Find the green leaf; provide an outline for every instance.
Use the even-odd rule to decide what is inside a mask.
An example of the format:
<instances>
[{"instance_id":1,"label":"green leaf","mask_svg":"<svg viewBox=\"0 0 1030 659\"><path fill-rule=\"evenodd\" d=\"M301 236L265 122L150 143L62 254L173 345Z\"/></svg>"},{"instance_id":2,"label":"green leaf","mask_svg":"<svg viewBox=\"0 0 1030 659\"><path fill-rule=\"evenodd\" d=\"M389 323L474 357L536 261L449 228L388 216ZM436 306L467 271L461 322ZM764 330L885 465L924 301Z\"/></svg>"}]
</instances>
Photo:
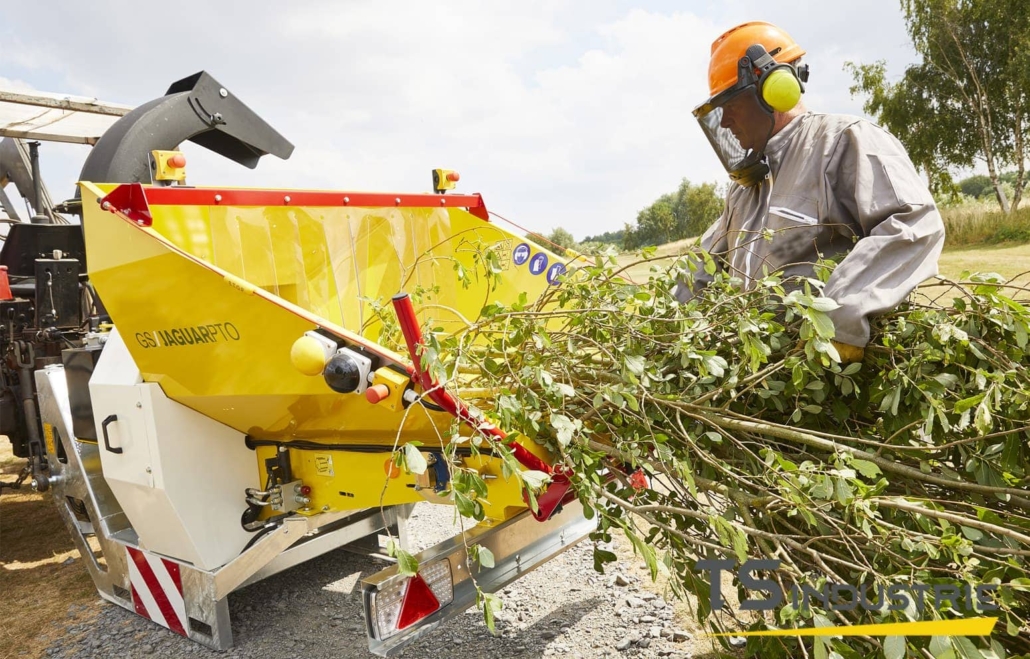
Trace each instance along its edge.
<instances>
[{"instance_id":1,"label":"green leaf","mask_svg":"<svg viewBox=\"0 0 1030 659\"><path fill-rule=\"evenodd\" d=\"M404 454L405 466L409 472L420 475L426 472L428 465L426 459L419 450L417 446L411 443L404 444Z\"/></svg>"},{"instance_id":2,"label":"green leaf","mask_svg":"<svg viewBox=\"0 0 1030 659\"><path fill-rule=\"evenodd\" d=\"M628 370L635 375L639 375L643 374L646 362L644 356L632 355L624 355L624 362Z\"/></svg>"},{"instance_id":3,"label":"green leaf","mask_svg":"<svg viewBox=\"0 0 1030 659\"><path fill-rule=\"evenodd\" d=\"M989 434L993 427L993 419L989 405L989 401L985 399L977 408L974 417L974 425L981 434Z\"/></svg>"},{"instance_id":4,"label":"green leaf","mask_svg":"<svg viewBox=\"0 0 1030 659\"><path fill-rule=\"evenodd\" d=\"M859 372L862 367L862 363L853 363L847 365L842 371L842 375L849 376L853 375Z\"/></svg>"},{"instance_id":5,"label":"green leaf","mask_svg":"<svg viewBox=\"0 0 1030 659\"><path fill-rule=\"evenodd\" d=\"M832 320L824 313L812 310L809 314L809 319L817 335L825 339L832 339L835 335L835 330Z\"/></svg>"},{"instance_id":6,"label":"green leaf","mask_svg":"<svg viewBox=\"0 0 1030 659\"><path fill-rule=\"evenodd\" d=\"M503 605L501 599L496 595L480 591L482 598L482 604L484 616L484 622L491 633L495 633L495 614L501 610Z\"/></svg>"},{"instance_id":7,"label":"green leaf","mask_svg":"<svg viewBox=\"0 0 1030 659\"><path fill-rule=\"evenodd\" d=\"M418 561L409 553L403 550L399 549L396 552L397 563L398 567L398 574L409 577L417 574L419 566Z\"/></svg>"},{"instance_id":8,"label":"green leaf","mask_svg":"<svg viewBox=\"0 0 1030 659\"><path fill-rule=\"evenodd\" d=\"M594 570L602 574L604 564L617 562L618 558L617 555L612 552L600 549L595 547L593 555L594 557Z\"/></svg>"},{"instance_id":9,"label":"green leaf","mask_svg":"<svg viewBox=\"0 0 1030 659\"><path fill-rule=\"evenodd\" d=\"M815 637L814 640L813 650L815 659L828 659L827 640L821 637Z\"/></svg>"},{"instance_id":10,"label":"green leaf","mask_svg":"<svg viewBox=\"0 0 1030 659\"><path fill-rule=\"evenodd\" d=\"M455 504L459 514L467 518L475 518L477 510L477 503L456 489L453 492Z\"/></svg>"},{"instance_id":11,"label":"green leaf","mask_svg":"<svg viewBox=\"0 0 1030 659\"><path fill-rule=\"evenodd\" d=\"M717 265L711 255L707 252L703 252L704 266L704 270L709 276L715 275L717 269Z\"/></svg>"},{"instance_id":12,"label":"green leaf","mask_svg":"<svg viewBox=\"0 0 1030 659\"><path fill-rule=\"evenodd\" d=\"M748 559L748 545L746 533L738 529L734 528L731 532L733 548L738 560L742 563Z\"/></svg>"},{"instance_id":13,"label":"green leaf","mask_svg":"<svg viewBox=\"0 0 1030 659\"><path fill-rule=\"evenodd\" d=\"M658 574L658 568L657 557L654 548L647 544L630 529L627 527L623 528L625 534L633 546L635 551L641 555L649 569L652 580L656 579Z\"/></svg>"},{"instance_id":14,"label":"green leaf","mask_svg":"<svg viewBox=\"0 0 1030 659\"><path fill-rule=\"evenodd\" d=\"M975 542L981 540L984 535L980 530L964 526L961 526L960 528L963 535L968 539Z\"/></svg>"},{"instance_id":15,"label":"green leaf","mask_svg":"<svg viewBox=\"0 0 1030 659\"><path fill-rule=\"evenodd\" d=\"M984 398L986 394L982 393L972 397L960 400L954 404L954 411L956 414L960 414L978 405Z\"/></svg>"},{"instance_id":16,"label":"green leaf","mask_svg":"<svg viewBox=\"0 0 1030 659\"><path fill-rule=\"evenodd\" d=\"M930 641L928 647L929 652L937 659L938 659L948 652L952 652L952 645L949 637L941 636L933 636Z\"/></svg>"},{"instance_id":17,"label":"green leaf","mask_svg":"<svg viewBox=\"0 0 1030 659\"><path fill-rule=\"evenodd\" d=\"M716 377L721 377L725 374L725 370L728 366L727 361L722 357L717 355L704 357L702 361L707 371L712 375Z\"/></svg>"},{"instance_id":18,"label":"green leaf","mask_svg":"<svg viewBox=\"0 0 1030 659\"><path fill-rule=\"evenodd\" d=\"M478 560L480 565L484 568L493 568L495 565L495 559L492 551L487 548L480 545L478 552Z\"/></svg>"},{"instance_id":19,"label":"green leaf","mask_svg":"<svg viewBox=\"0 0 1030 659\"><path fill-rule=\"evenodd\" d=\"M879 467L875 463L860 459L853 459L850 463L852 467L868 479L874 479L882 473Z\"/></svg>"},{"instance_id":20,"label":"green leaf","mask_svg":"<svg viewBox=\"0 0 1030 659\"><path fill-rule=\"evenodd\" d=\"M519 473L523 481L528 488L534 491L540 491L544 485L550 482L550 476L542 471L534 470L526 470Z\"/></svg>"},{"instance_id":21,"label":"green leaf","mask_svg":"<svg viewBox=\"0 0 1030 659\"><path fill-rule=\"evenodd\" d=\"M884 640L883 646L885 659L905 659L906 653L906 640L904 636L887 636Z\"/></svg>"},{"instance_id":22,"label":"green leaf","mask_svg":"<svg viewBox=\"0 0 1030 659\"><path fill-rule=\"evenodd\" d=\"M558 414L553 414L550 420L552 426L556 432L556 437L559 443L564 447L570 443L576 430L576 427L572 420L565 416Z\"/></svg>"},{"instance_id":23,"label":"green leaf","mask_svg":"<svg viewBox=\"0 0 1030 659\"><path fill-rule=\"evenodd\" d=\"M952 641L961 659L983 659L983 655L973 642L966 637L960 636L954 636Z\"/></svg>"},{"instance_id":24,"label":"green leaf","mask_svg":"<svg viewBox=\"0 0 1030 659\"><path fill-rule=\"evenodd\" d=\"M813 298L811 305L811 308L821 312L828 312L839 308L842 306L831 298L823 297Z\"/></svg>"},{"instance_id":25,"label":"green leaf","mask_svg":"<svg viewBox=\"0 0 1030 659\"><path fill-rule=\"evenodd\" d=\"M562 396L567 397L571 397L575 396L575 389L569 385L561 382L556 382L554 386L559 392Z\"/></svg>"}]
</instances>

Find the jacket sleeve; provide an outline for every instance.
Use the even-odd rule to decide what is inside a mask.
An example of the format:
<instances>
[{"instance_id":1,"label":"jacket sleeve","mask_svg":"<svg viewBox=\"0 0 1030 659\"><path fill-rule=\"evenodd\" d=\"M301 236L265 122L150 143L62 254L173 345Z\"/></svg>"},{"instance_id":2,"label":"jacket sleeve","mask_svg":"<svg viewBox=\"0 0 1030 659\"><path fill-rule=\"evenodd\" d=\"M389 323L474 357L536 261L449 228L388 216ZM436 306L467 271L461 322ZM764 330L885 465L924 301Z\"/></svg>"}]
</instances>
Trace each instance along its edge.
<instances>
[{"instance_id":1,"label":"jacket sleeve","mask_svg":"<svg viewBox=\"0 0 1030 659\"><path fill-rule=\"evenodd\" d=\"M727 227L730 204L728 196L721 216L702 234L699 247L713 256L718 270L724 267L723 261L728 251ZM700 293L714 278L704 270L704 264L701 259L691 258L690 260L697 265L692 278L692 286L681 277L672 291L673 296L681 303L685 303Z\"/></svg>"},{"instance_id":2,"label":"jacket sleeve","mask_svg":"<svg viewBox=\"0 0 1030 659\"><path fill-rule=\"evenodd\" d=\"M856 346L866 346L870 337L869 319L892 309L904 300L920 282L937 274L938 259L944 243L944 225L931 194L919 176L900 142L884 130L867 121L859 121L842 131L828 161L824 176L825 201L831 221L859 227L862 233L854 247L833 272L824 290L825 295L837 301L842 306L829 314L835 324L837 341Z\"/></svg>"}]
</instances>

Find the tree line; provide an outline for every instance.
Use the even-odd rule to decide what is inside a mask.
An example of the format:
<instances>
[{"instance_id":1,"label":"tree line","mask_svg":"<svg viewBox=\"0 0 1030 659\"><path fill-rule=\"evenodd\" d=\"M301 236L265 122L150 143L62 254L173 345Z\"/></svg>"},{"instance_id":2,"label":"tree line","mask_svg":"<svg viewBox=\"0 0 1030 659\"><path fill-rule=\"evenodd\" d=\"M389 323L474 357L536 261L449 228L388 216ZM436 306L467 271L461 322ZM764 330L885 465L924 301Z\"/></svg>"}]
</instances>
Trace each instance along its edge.
<instances>
[{"instance_id":1,"label":"tree line","mask_svg":"<svg viewBox=\"0 0 1030 659\"><path fill-rule=\"evenodd\" d=\"M659 245L701 235L721 214L724 206L723 191L714 183L695 184L683 178L677 190L660 196L657 200L639 212L635 222L625 224L623 229L586 237L582 242L577 242L571 233L560 226L545 236L530 234L529 239L549 249L570 249L586 254L596 253L613 246L619 249L630 250Z\"/></svg>"},{"instance_id":2,"label":"tree line","mask_svg":"<svg viewBox=\"0 0 1030 659\"><path fill-rule=\"evenodd\" d=\"M900 79L888 80L885 60L866 65L849 62L846 66L855 79L851 94L865 96L864 110L902 141L914 163L924 172L937 194L956 191L950 170L984 165L994 197L1005 214L1019 207L1026 183L1026 145L1030 130L1030 13L1024 0L900 0L907 28L920 61L907 67ZM1011 181L1012 199L1006 192L1004 169L1014 169Z\"/></svg>"}]
</instances>

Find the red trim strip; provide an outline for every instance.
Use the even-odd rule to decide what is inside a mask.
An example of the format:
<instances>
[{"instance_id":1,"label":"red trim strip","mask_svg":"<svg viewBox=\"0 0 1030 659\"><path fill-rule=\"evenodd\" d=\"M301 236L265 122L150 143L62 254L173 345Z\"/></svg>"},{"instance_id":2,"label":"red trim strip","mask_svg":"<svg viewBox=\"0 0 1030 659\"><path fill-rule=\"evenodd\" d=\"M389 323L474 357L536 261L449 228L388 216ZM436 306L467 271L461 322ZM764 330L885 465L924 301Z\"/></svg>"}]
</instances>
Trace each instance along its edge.
<instances>
[{"instance_id":1,"label":"red trim strip","mask_svg":"<svg viewBox=\"0 0 1030 659\"><path fill-rule=\"evenodd\" d=\"M183 589L179 565L176 563L165 559L161 559L162 562L172 579L180 595L182 595Z\"/></svg>"},{"instance_id":2,"label":"red trim strip","mask_svg":"<svg viewBox=\"0 0 1030 659\"><path fill-rule=\"evenodd\" d=\"M329 191L191 188L174 186L166 187L144 187L137 183L120 185L109 193L104 200L126 196L122 188L133 187L142 191L149 205L209 206L221 205L230 206L370 207L379 208L389 207L412 208L464 208L477 217L489 222L489 216L481 195L444 195L421 193L384 193Z\"/></svg>"},{"instance_id":3,"label":"red trim strip","mask_svg":"<svg viewBox=\"0 0 1030 659\"><path fill-rule=\"evenodd\" d=\"M130 585L132 599L134 606L135 613L147 619L152 619L150 614L142 602L134 585Z\"/></svg>"},{"instance_id":4,"label":"red trim strip","mask_svg":"<svg viewBox=\"0 0 1030 659\"><path fill-rule=\"evenodd\" d=\"M148 589L155 600L170 629L183 636L188 636L175 611L149 563L141 551L127 548Z\"/></svg>"}]
</instances>

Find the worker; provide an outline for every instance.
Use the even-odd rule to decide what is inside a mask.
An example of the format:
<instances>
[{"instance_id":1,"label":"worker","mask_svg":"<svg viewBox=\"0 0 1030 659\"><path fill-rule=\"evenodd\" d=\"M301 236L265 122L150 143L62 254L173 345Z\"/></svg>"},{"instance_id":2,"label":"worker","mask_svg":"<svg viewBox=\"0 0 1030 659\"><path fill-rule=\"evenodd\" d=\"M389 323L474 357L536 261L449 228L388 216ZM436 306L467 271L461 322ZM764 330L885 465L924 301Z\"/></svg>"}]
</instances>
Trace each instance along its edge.
<instances>
[{"instance_id":1,"label":"worker","mask_svg":"<svg viewBox=\"0 0 1030 659\"><path fill-rule=\"evenodd\" d=\"M927 185L921 180L901 143L884 129L856 116L810 113L801 101L810 68L801 61L806 52L783 30L767 22L747 22L728 31L713 42L708 76L710 97L693 112L732 180L723 213L701 238L701 247L714 257L718 270L740 278L747 289L768 273L786 277L812 277L818 259L839 260L822 292L841 306L828 313L836 326L834 345L844 362L861 361L870 336L869 319L896 307L922 281L937 274L937 263L944 241L944 225ZM714 278L701 270L677 284L673 294L683 303L700 293Z\"/></svg>"}]
</instances>

